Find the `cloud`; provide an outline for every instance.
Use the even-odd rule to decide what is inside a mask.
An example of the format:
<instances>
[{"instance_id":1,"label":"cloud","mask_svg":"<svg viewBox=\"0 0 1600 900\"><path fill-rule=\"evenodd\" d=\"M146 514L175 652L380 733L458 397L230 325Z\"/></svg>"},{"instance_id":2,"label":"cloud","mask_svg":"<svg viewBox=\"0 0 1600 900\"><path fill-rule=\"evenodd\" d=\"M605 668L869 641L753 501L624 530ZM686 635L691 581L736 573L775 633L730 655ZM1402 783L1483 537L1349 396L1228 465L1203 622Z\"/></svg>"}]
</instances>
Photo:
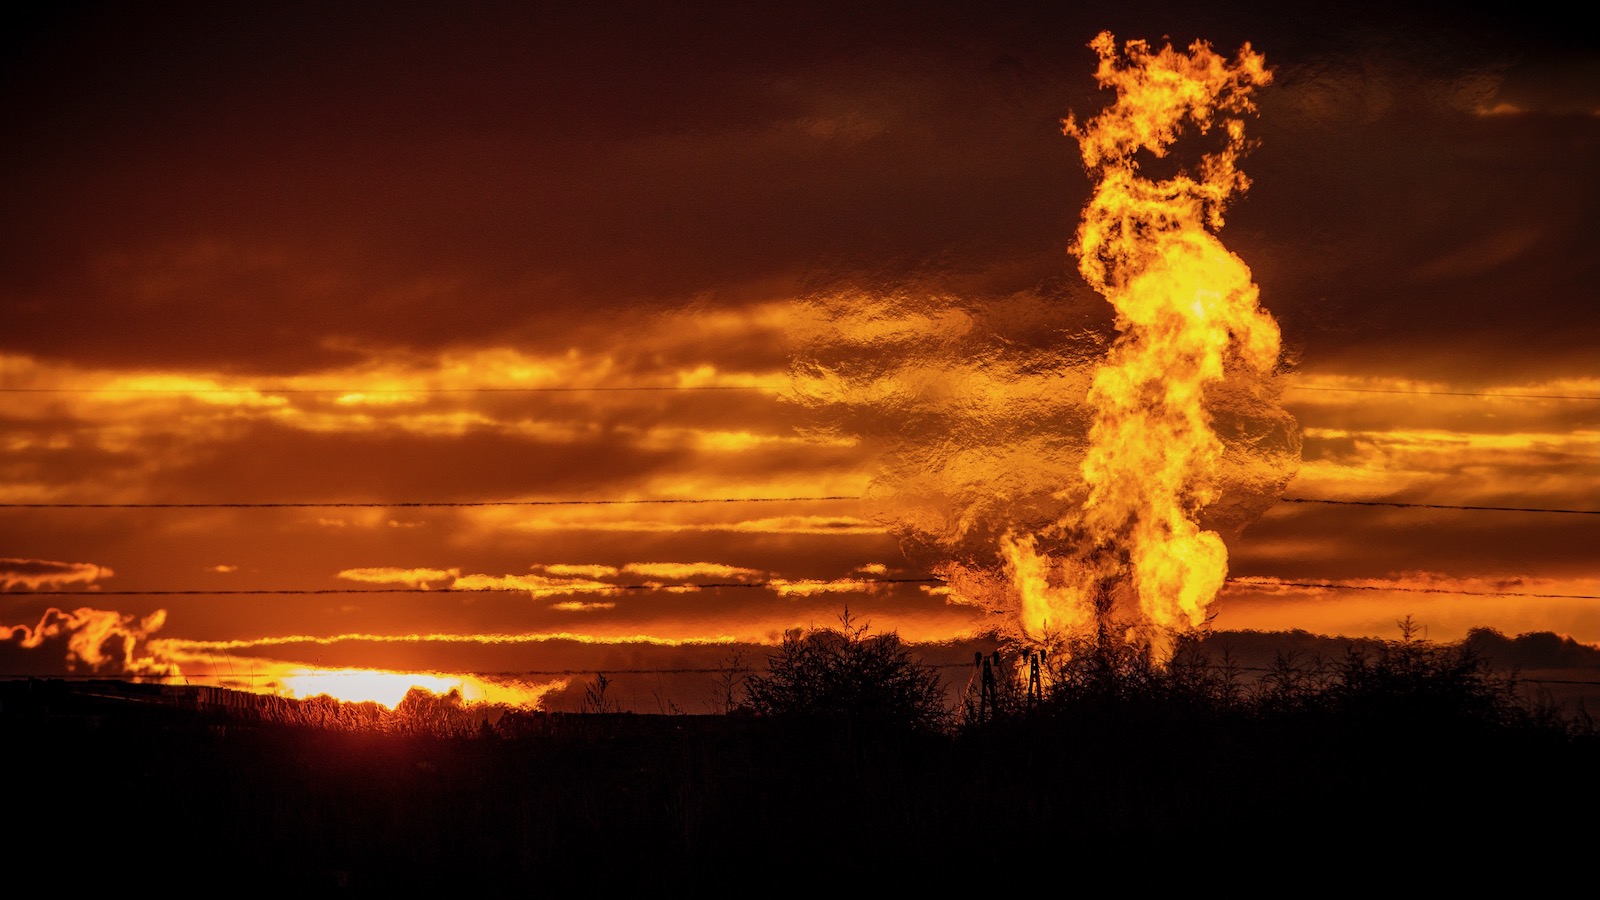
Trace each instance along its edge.
<instances>
[{"instance_id":1,"label":"cloud","mask_svg":"<svg viewBox=\"0 0 1600 900\"><path fill-rule=\"evenodd\" d=\"M19 587L29 590L58 589L75 584L93 586L99 579L113 576L114 572L108 567L90 563L74 563L32 559L10 558L0 558L0 590L9 590Z\"/></svg>"},{"instance_id":2,"label":"cloud","mask_svg":"<svg viewBox=\"0 0 1600 900\"><path fill-rule=\"evenodd\" d=\"M373 567L342 570L337 577L349 580L381 584L400 584L423 590L484 591L527 591L532 597L540 597L585 592L617 590L617 585L582 577L551 577L534 574L462 574L459 568L442 569L426 568ZM617 569L601 566L555 566L548 567L585 574L616 574Z\"/></svg>"},{"instance_id":3,"label":"cloud","mask_svg":"<svg viewBox=\"0 0 1600 900\"><path fill-rule=\"evenodd\" d=\"M434 589L444 589L452 587L460 577L461 572L457 569L446 570L425 568L371 567L367 568L347 569L337 573L339 578L362 582L384 584L401 584L425 590Z\"/></svg>"},{"instance_id":4,"label":"cloud","mask_svg":"<svg viewBox=\"0 0 1600 900\"><path fill-rule=\"evenodd\" d=\"M856 516L819 516L797 515L714 521L674 521L634 518L608 519L597 516L543 515L524 517L510 523L510 527L530 531L564 531L584 530L622 532L665 533L681 532L686 533L726 531L765 534L883 534L888 530L878 523Z\"/></svg>"},{"instance_id":5,"label":"cloud","mask_svg":"<svg viewBox=\"0 0 1600 900\"><path fill-rule=\"evenodd\" d=\"M870 593L884 586L867 580L854 581L846 580L810 580L804 579L796 580L774 579L771 583L772 588L781 596L811 596L834 593Z\"/></svg>"},{"instance_id":6,"label":"cloud","mask_svg":"<svg viewBox=\"0 0 1600 900\"><path fill-rule=\"evenodd\" d=\"M551 609L569 612L584 612L616 609L616 604L612 602L565 601L551 605Z\"/></svg>"},{"instance_id":7,"label":"cloud","mask_svg":"<svg viewBox=\"0 0 1600 900\"><path fill-rule=\"evenodd\" d=\"M592 579L616 576L620 572L616 567L601 565L548 564L538 566L551 576L562 577L582 577Z\"/></svg>"},{"instance_id":8,"label":"cloud","mask_svg":"<svg viewBox=\"0 0 1600 900\"><path fill-rule=\"evenodd\" d=\"M160 610L143 617L85 607L68 612L52 607L42 615L37 625L0 626L0 646L9 645L6 652L30 672L39 672L41 667L52 672L59 663L66 672L77 672L85 668L93 672L116 675L161 675L178 673L178 666L150 643L151 635L162 628L166 620L166 610ZM59 652L46 652L42 660L29 655L15 656L16 649L37 652L46 646L58 648Z\"/></svg>"},{"instance_id":9,"label":"cloud","mask_svg":"<svg viewBox=\"0 0 1600 900\"><path fill-rule=\"evenodd\" d=\"M532 597L536 598L576 593L614 590L615 586L602 582L579 578L552 578L530 574L495 575L475 574L460 577L453 587L457 590L525 590Z\"/></svg>"},{"instance_id":10,"label":"cloud","mask_svg":"<svg viewBox=\"0 0 1600 900\"><path fill-rule=\"evenodd\" d=\"M1547 669L1585 669L1600 675L1600 643L1584 643L1567 636L1549 632L1530 632L1511 637L1491 629L1474 629L1467 637L1468 644L1497 664L1524 670Z\"/></svg>"},{"instance_id":11,"label":"cloud","mask_svg":"<svg viewBox=\"0 0 1600 900\"><path fill-rule=\"evenodd\" d=\"M642 578L681 581L695 578L738 579L760 578L766 574L762 570L710 562L679 563L655 562L626 564L620 568L600 565L537 565L549 574L463 575L459 568L446 569L381 567L342 570L337 576L349 580L383 584L401 584L426 590L483 591L497 590L526 591L534 598L586 592L612 592L627 589L627 585L598 580L626 574ZM587 609L608 608L614 604L575 604L556 604L557 609Z\"/></svg>"},{"instance_id":12,"label":"cloud","mask_svg":"<svg viewBox=\"0 0 1600 900\"><path fill-rule=\"evenodd\" d=\"M692 578L705 577L725 579L742 578L759 578L767 574L760 570L711 562L677 563L664 562L660 563L629 563L622 567L622 572L652 579L684 580Z\"/></svg>"}]
</instances>

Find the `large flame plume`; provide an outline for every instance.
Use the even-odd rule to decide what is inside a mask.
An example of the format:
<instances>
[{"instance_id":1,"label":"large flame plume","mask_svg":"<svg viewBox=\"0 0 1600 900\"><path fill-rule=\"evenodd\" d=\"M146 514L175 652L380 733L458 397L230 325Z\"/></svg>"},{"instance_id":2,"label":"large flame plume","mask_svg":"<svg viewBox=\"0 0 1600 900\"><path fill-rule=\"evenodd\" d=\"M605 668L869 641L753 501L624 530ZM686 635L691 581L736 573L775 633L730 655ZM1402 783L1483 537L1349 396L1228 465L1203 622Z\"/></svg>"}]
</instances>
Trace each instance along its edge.
<instances>
[{"instance_id":1,"label":"large flame plume","mask_svg":"<svg viewBox=\"0 0 1600 900\"><path fill-rule=\"evenodd\" d=\"M1090 44L1100 58L1097 80L1117 98L1094 119L1066 118L1063 132L1076 139L1095 185L1071 249L1092 296L1035 295L956 299L945 289L900 285L884 291L839 290L812 297L797 329L796 395L820 414L822 427L859 436L883 452L883 466L867 495L913 557L946 575L952 600L987 607L1003 634L1035 645L1128 639L1164 661L1178 635L1203 625L1227 574L1226 538L1235 536L1275 501L1299 467L1299 429L1278 403L1279 330L1261 307L1248 267L1216 238L1227 204L1249 185L1237 164L1247 147L1243 124L1255 89L1271 81L1263 57L1247 45L1230 61L1199 41L1182 51L1131 40L1121 47L1104 32ZM1113 306L1115 338L1109 342L1084 323L1088 301Z\"/></svg>"},{"instance_id":2,"label":"large flame plume","mask_svg":"<svg viewBox=\"0 0 1600 900\"><path fill-rule=\"evenodd\" d=\"M1135 609L1123 608L1119 617L1162 655L1171 634L1201 626L1227 575L1227 548L1218 532L1201 529L1196 514L1220 497L1219 461L1225 452L1205 405L1207 389L1229 378L1235 388L1262 394L1280 355L1280 333L1273 319L1261 309L1248 267L1215 237L1227 201L1249 185L1236 163L1246 147L1242 115L1253 112L1252 90L1271 81L1262 56L1247 45L1229 62L1198 41L1185 53L1133 40L1119 53L1112 35L1102 32L1090 45L1101 58L1096 80L1117 92L1117 101L1090 121L1064 120L1064 132L1078 140L1085 165L1099 178L1072 247L1084 279L1115 306L1119 336L1094 376L1088 398L1096 411L1082 468L1087 493L1073 514L1057 524L1079 538L1061 560L1042 555L1031 536L1006 536L1004 549L1021 601L1022 624L1031 637L1107 623L1117 589L1130 588ZM1162 160L1187 128L1202 135L1220 132L1223 147L1204 154L1198 166L1158 180L1143 175L1141 153Z\"/></svg>"}]
</instances>

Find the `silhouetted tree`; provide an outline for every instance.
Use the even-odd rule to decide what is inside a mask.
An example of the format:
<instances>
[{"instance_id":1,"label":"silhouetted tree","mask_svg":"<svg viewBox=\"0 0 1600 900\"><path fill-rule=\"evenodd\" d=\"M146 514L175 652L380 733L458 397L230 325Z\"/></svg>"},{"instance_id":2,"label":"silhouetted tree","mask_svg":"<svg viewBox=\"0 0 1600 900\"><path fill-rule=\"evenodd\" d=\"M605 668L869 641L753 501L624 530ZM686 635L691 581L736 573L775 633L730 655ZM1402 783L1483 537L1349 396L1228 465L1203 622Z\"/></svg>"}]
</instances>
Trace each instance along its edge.
<instances>
[{"instance_id":1,"label":"silhouetted tree","mask_svg":"<svg viewBox=\"0 0 1600 900\"><path fill-rule=\"evenodd\" d=\"M949 725L950 716L936 672L918 662L895 632L868 636L869 624L855 625L847 608L840 618L840 627L788 632L777 652L769 657L767 672L750 676L743 685L749 707L760 716L840 720L920 731L937 731Z\"/></svg>"},{"instance_id":2,"label":"silhouetted tree","mask_svg":"<svg viewBox=\"0 0 1600 900\"><path fill-rule=\"evenodd\" d=\"M1325 705L1378 726L1437 729L1443 724L1490 726L1524 725L1531 712L1518 697L1516 677L1493 670L1488 659L1467 642L1439 646L1419 637L1420 628L1409 616L1397 623L1401 631L1401 640L1384 642L1372 653L1352 649L1337 666L1335 682L1320 697Z\"/></svg>"}]
</instances>

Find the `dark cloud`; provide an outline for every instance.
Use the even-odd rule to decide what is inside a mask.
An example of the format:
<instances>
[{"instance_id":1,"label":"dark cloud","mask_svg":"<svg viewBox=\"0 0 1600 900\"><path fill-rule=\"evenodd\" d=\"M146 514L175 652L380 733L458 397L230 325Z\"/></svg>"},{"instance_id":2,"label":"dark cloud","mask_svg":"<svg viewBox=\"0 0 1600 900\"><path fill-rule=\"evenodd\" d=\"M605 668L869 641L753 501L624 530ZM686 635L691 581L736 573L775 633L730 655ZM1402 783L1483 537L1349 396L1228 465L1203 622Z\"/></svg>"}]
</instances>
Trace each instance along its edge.
<instances>
[{"instance_id":1,"label":"dark cloud","mask_svg":"<svg viewBox=\"0 0 1600 900\"><path fill-rule=\"evenodd\" d=\"M1364 6L1332 12L1176 7L823 5L754 14L731 4L668 9L631 3L597 12L548 6L277 6L272 11L175 4L159 12L95 5L19 25L0 103L20 139L6 148L3 300L11 311L6 347L24 352L152 363L188 360L270 372L349 358L322 341L332 337L426 346L514 332L530 341L594 312L785 294L832 270L858 283L938 266L949 279L987 271L983 291L1000 295L1071 273L1063 251L1088 187L1058 118L1097 105L1086 42L1096 31L1232 47L1250 39L1279 69L1278 86L1264 94L1259 150L1246 169L1258 185L1234 213L1241 251L1310 361L1379 357L1387 334L1421 325L1451 345L1539 340L1546 353L1572 351L1594 335L1571 326L1593 267L1583 251L1597 205L1594 167L1561 164L1592 154L1595 117L1476 116L1458 100L1504 80L1510 100L1548 93L1593 60L1562 40L1539 45L1546 62L1519 66L1535 26L1455 9ZM1508 296L1542 298L1508 310Z\"/></svg>"},{"instance_id":2,"label":"dark cloud","mask_svg":"<svg viewBox=\"0 0 1600 900\"><path fill-rule=\"evenodd\" d=\"M1459 577L1496 576L1506 572L1535 571L1546 577L1583 578L1593 570L1582 549L1600 538L1600 523L1592 516L1361 507L1320 507L1310 510L1278 508L1249 528L1249 540L1241 543L1232 557L1232 574L1315 580L1378 577L1421 571L1449 572ZM1306 549L1300 554L1287 556L1273 550L1278 543Z\"/></svg>"}]
</instances>

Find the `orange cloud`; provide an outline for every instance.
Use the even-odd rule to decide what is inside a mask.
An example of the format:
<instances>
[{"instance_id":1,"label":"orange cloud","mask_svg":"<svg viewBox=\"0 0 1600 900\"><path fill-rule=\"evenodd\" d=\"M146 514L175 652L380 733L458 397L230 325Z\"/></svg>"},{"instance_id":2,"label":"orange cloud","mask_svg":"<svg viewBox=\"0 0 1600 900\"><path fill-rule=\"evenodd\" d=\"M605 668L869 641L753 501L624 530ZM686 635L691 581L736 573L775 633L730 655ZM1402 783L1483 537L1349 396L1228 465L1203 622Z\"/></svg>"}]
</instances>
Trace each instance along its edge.
<instances>
[{"instance_id":1,"label":"orange cloud","mask_svg":"<svg viewBox=\"0 0 1600 900\"><path fill-rule=\"evenodd\" d=\"M583 612L615 609L616 605L614 602L598 602L566 601L551 605L552 609L571 612Z\"/></svg>"},{"instance_id":2,"label":"orange cloud","mask_svg":"<svg viewBox=\"0 0 1600 900\"><path fill-rule=\"evenodd\" d=\"M536 575L506 575L496 576L477 574L460 577L454 586L458 590L525 590L534 598L579 592L612 590L614 586L601 582L575 578L552 578Z\"/></svg>"},{"instance_id":3,"label":"orange cloud","mask_svg":"<svg viewBox=\"0 0 1600 900\"><path fill-rule=\"evenodd\" d=\"M735 520L699 521L675 521L636 518L608 519L598 515L555 514L524 516L511 523L510 527L530 531L560 531L583 530L618 532L708 532L723 531L774 534L886 534L887 527L857 516L823 516L807 515L773 516Z\"/></svg>"},{"instance_id":4,"label":"orange cloud","mask_svg":"<svg viewBox=\"0 0 1600 900\"><path fill-rule=\"evenodd\" d=\"M166 610L159 610L142 618L113 611L83 607L69 613L53 607L45 612L36 626L0 626L7 641L15 641L23 649L37 649L49 641L64 640L66 669L76 671L80 664L95 672L107 670L109 674L144 675L177 674L178 666L155 647L149 636L165 625Z\"/></svg>"},{"instance_id":5,"label":"orange cloud","mask_svg":"<svg viewBox=\"0 0 1600 900\"><path fill-rule=\"evenodd\" d=\"M453 587L461 575L459 569L446 570L426 568L372 567L342 570L336 577L361 582L384 584L395 583L422 589L443 589Z\"/></svg>"},{"instance_id":6,"label":"orange cloud","mask_svg":"<svg viewBox=\"0 0 1600 900\"><path fill-rule=\"evenodd\" d=\"M10 590L17 586L28 590L57 589L74 584L94 585L99 579L113 576L114 572L110 568L91 563L74 563L22 558L0 558L0 590Z\"/></svg>"},{"instance_id":7,"label":"orange cloud","mask_svg":"<svg viewBox=\"0 0 1600 900\"><path fill-rule=\"evenodd\" d=\"M831 593L852 593L871 592L882 587L880 584L865 580L858 581L840 580L794 580L774 579L771 583L772 589L782 596L812 596Z\"/></svg>"},{"instance_id":8,"label":"orange cloud","mask_svg":"<svg viewBox=\"0 0 1600 900\"><path fill-rule=\"evenodd\" d=\"M628 563L621 569L625 573L653 579L683 580L698 577L706 577L726 579L739 578L761 578L765 573L759 570L710 562L697 562L693 563Z\"/></svg>"},{"instance_id":9,"label":"orange cloud","mask_svg":"<svg viewBox=\"0 0 1600 900\"><path fill-rule=\"evenodd\" d=\"M582 577L592 579L616 576L620 571L614 566L595 565L549 564L537 566L551 576L560 577Z\"/></svg>"}]
</instances>

